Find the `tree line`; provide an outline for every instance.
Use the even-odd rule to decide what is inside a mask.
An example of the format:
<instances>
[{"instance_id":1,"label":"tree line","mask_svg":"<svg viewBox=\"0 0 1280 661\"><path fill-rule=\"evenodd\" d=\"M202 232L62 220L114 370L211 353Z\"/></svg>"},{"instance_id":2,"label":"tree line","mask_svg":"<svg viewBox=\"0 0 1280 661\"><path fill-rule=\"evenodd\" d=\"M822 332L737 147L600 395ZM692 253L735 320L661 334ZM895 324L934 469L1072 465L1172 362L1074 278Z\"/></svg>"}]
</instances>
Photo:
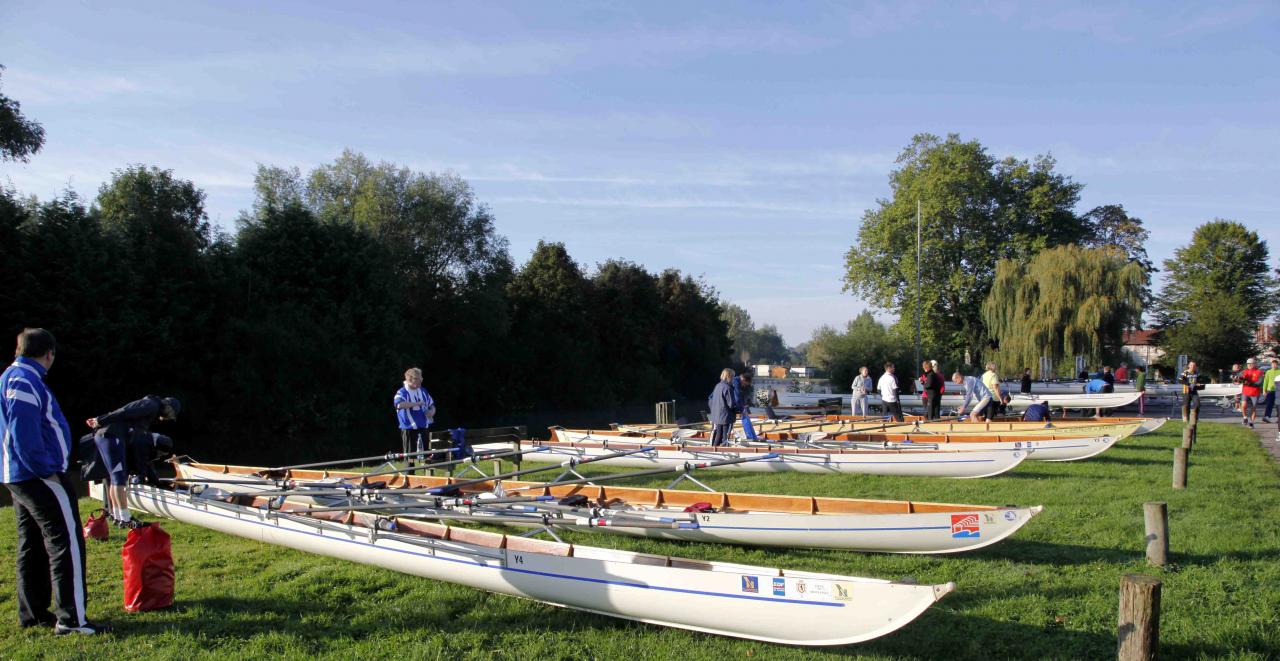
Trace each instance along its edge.
<instances>
[{"instance_id":1,"label":"tree line","mask_svg":"<svg viewBox=\"0 0 1280 661\"><path fill-rule=\"evenodd\" d=\"M187 405L179 423L191 443L182 449L200 456L235 457L270 450L273 455L384 449L395 432L390 400L406 367L421 366L440 407L440 425L482 426L495 415L550 408L592 408L676 398L704 398L709 383L729 359L730 345L718 295L707 283L673 269L656 274L627 261L613 259L588 270L574 261L561 243L540 242L525 265L516 269L490 213L465 182L453 175L424 174L347 153L309 173L261 167L254 206L240 215L234 234L217 232L207 221L202 190L167 170L135 164L117 171L90 202L70 191L44 202L0 189L0 304L9 338L24 325L49 327L59 339L58 363L49 378L71 420L84 420L144 394L178 395Z\"/></svg>"},{"instance_id":2,"label":"tree line","mask_svg":"<svg viewBox=\"0 0 1280 661\"><path fill-rule=\"evenodd\" d=\"M1039 357L1048 356L1063 374L1074 355L1088 355L1093 366L1121 361L1124 331L1141 328L1144 312L1152 315L1158 342L1170 355L1187 354L1216 370L1264 350L1254 342L1254 330L1278 308L1280 285L1270 265L1267 242L1238 222L1216 218L1196 229L1190 243L1162 263L1167 275L1164 288L1156 295L1150 286L1156 270L1143 247L1150 234L1140 218L1129 215L1121 204L1102 205L1080 215L1075 211L1083 185L1058 172L1051 156L996 159L977 141L921 133L901 153L889 178L892 195L864 213L855 243L846 254L845 289L898 316L891 328L880 327L870 316L853 320L844 331L820 328L806 348L810 360L836 373L892 359L901 367L914 346L916 312L919 308L924 355L952 366L994 359L1008 372L1038 365ZM917 230L921 251L917 261Z\"/></svg>"}]
</instances>

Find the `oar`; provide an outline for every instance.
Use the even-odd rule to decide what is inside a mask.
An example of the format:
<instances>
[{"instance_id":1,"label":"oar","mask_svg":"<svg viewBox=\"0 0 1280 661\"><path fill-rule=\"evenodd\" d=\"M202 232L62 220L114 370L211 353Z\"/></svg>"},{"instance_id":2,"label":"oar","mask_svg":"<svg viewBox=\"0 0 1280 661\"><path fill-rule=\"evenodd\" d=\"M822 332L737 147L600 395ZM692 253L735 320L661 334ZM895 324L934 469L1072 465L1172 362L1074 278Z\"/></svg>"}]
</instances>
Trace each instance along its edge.
<instances>
[{"instance_id":1,"label":"oar","mask_svg":"<svg viewBox=\"0 0 1280 661\"><path fill-rule=\"evenodd\" d=\"M317 486L313 489L305 489L305 485L297 485L296 488L265 491L226 494L232 496L274 497L294 495L311 496L330 496L347 497L380 494L389 494L402 495L421 494L438 495L472 485L492 482L522 475L553 470L567 466L576 466L644 452L652 452L652 448L639 448L582 459L574 459L557 464L514 471L508 473L432 487L402 488L361 488L354 485L349 487L326 483L311 483ZM343 481L355 478L338 478ZM499 455L491 455L487 458L495 458ZM383 475L379 473L365 476Z\"/></svg>"},{"instance_id":2,"label":"oar","mask_svg":"<svg viewBox=\"0 0 1280 661\"><path fill-rule=\"evenodd\" d=\"M524 475L553 470L564 467L573 467L641 453L653 452L653 448L639 448L615 452L599 456L580 459L575 458L558 464L519 470L487 477L452 483L438 487L430 488L424 493L432 493L436 490L453 490L477 484L486 483ZM400 493L413 493L415 490L401 490Z\"/></svg>"},{"instance_id":3,"label":"oar","mask_svg":"<svg viewBox=\"0 0 1280 661\"><path fill-rule=\"evenodd\" d=\"M627 473L612 474L596 477L554 482L504 489L509 492L556 486L567 486L579 484L593 484L601 482L679 472L687 473L699 469L711 468L776 458L780 455L774 453L769 453L754 457L739 458L699 463L687 462L679 467L649 469Z\"/></svg>"},{"instance_id":4,"label":"oar","mask_svg":"<svg viewBox=\"0 0 1280 661\"><path fill-rule=\"evenodd\" d=\"M419 452L403 453L389 452L382 455L347 459L268 468L262 469L259 473L268 474L297 469L308 469L312 468L349 465L381 460L392 462L442 452L442 450L429 450Z\"/></svg>"},{"instance_id":5,"label":"oar","mask_svg":"<svg viewBox=\"0 0 1280 661\"><path fill-rule=\"evenodd\" d=\"M369 473L354 476L339 478L344 481L349 480L400 474L445 467L471 462L494 459L498 459L530 453L545 452L548 448L544 446L538 446L533 448L507 451L477 452L471 457L462 458L408 468L395 469Z\"/></svg>"}]
</instances>

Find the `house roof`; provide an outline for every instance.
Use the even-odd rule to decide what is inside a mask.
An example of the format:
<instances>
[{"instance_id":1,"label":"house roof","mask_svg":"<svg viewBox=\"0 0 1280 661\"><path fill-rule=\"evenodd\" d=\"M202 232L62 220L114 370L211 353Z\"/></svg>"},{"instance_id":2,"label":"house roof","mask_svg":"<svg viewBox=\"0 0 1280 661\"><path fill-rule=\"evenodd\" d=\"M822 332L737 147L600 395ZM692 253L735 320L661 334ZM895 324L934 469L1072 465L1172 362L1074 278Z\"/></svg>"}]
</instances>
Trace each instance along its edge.
<instances>
[{"instance_id":1,"label":"house roof","mask_svg":"<svg viewBox=\"0 0 1280 661\"><path fill-rule=\"evenodd\" d=\"M1136 331L1126 331L1124 335L1123 344L1127 346L1150 346L1155 344L1154 340L1157 330L1138 330Z\"/></svg>"}]
</instances>

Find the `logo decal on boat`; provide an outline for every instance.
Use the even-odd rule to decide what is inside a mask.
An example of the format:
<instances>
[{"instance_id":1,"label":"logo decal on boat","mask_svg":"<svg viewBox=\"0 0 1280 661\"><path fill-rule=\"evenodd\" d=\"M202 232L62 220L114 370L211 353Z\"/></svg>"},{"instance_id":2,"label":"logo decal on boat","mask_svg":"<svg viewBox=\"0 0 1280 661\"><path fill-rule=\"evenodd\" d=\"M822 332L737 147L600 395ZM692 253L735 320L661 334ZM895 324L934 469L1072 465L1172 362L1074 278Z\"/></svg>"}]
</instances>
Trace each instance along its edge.
<instances>
[{"instance_id":1,"label":"logo decal on boat","mask_svg":"<svg viewBox=\"0 0 1280 661\"><path fill-rule=\"evenodd\" d=\"M833 584L834 590L833 597L839 601L851 601L852 585L851 583L837 582Z\"/></svg>"},{"instance_id":2,"label":"logo decal on boat","mask_svg":"<svg viewBox=\"0 0 1280 661\"><path fill-rule=\"evenodd\" d=\"M773 594L776 596L785 596L785 578L776 577L772 579L772 584Z\"/></svg>"},{"instance_id":3,"label":"logo decal on boat","mask_svg":"<svg viewBox=\"0 0 1280 661\"><path fill-rule=\"evenodd\" d=\"M758 593L759 590L758 585L758 578L754 576L744 576L741 577L742 586L741 589L743 592Z\"/></svg>"},{"instance_id":4,"label":"logo decal on boat","mask_svg":"<svg viewBox=\"0 0 1280 661\"><path fill-rule=\"evenodd\" d=\"M953 538L975 538L980 537L979 519L977 514L963 514L959 515L951 515L951 533Z\"/></svg>"},{"instance_id":5,"label":"logo decal on boat","mask_svg":"<svg viewBox=\"0 0 1280 661\"><path fill-rule=\"evenodd\" d=\"M799 593L803 595L806 591L806 583L802 580L796 581L796 589Z\"/></svg>"},{"instance_id":6,"label":"logo decal on boat","mask_svg":"<svg viewBox=\"0 0 1280 661\"><path fill-rule=\"evenodd\" d=\"M983 518L984 522L988 524L995 524L995 519L993 515L988 513L984 513Z\"/></svg>"},{"instance_id":7,"label":"logo decal on boat","mask_svg":"<svg viewBox=\"0 0 1280 661\"><path fill-rule=\"evenodd\" d=\"M1004 513L1004 518L1008 521L1014 521L1017 517L1017 513L1011 510Z\"/></svg>"}]
</instances>

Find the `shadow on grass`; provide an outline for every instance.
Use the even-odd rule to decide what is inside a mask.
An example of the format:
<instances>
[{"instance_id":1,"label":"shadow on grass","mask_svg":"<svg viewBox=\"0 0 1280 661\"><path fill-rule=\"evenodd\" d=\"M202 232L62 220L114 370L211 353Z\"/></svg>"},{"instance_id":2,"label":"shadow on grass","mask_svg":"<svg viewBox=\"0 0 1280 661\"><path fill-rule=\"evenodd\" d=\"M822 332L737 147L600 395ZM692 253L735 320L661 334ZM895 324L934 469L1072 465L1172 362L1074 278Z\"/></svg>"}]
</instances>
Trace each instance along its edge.
<instances>
[{"instance_id":1,"label":"shadow on grass","mask_svg":"<svg viewBox=\"0 0 1280 661\"><path fill-rule=\"evenodd\" d=\"M969 556L1006 560L1030 564L1076 565L1100 562L1122 564L1142 559L1145 551L1140 548L1126 549L1091 547L1087 546L1009 539L996 545L972 552ZM1173 565L1196 566L1211 566L1223 560L1235 560L1251 562L1262 561L1280 562L1280 548L1236 551L1219 554L1200 554L1180 553L1173 549L1170 554L1170 561Z\"/></svg>"},{"instance_id":2,"label":"shadow on grass","mask_svg":"<svg viewBox=\"0 0 1280 661\"><path fill-rule=\"evenodd\" d=\"M1172 465L1172 461L1171 457L1168 461L1154 459L1125 457L1110 455L1104 455L1084 460L1093 463L1107 464L1138 465Z\"/></svg>"},{"instance_id":3,"label":"shadow on grass","mask_svg":"<svg viewBox=\"0 0 1280 661\"><path fill-rule=\"evenodd\" d=\"M867 654L880 654L907 659L1028 659L1061 658L1078 659L1115 657L1118 640L1113 632L1101 633L1070 630L1070 623L1053 620L1041 622L1000 621L945 610L945 601L900 631L886 637L858 645L825 651L839 655L852 657ZM1160 644L1160 654L1166 658L1225 657L1251 651L1268 658L1275 653L1268 640L1254 636L1230 647L1210 644Z\"/></svg>"}]
</instances>

